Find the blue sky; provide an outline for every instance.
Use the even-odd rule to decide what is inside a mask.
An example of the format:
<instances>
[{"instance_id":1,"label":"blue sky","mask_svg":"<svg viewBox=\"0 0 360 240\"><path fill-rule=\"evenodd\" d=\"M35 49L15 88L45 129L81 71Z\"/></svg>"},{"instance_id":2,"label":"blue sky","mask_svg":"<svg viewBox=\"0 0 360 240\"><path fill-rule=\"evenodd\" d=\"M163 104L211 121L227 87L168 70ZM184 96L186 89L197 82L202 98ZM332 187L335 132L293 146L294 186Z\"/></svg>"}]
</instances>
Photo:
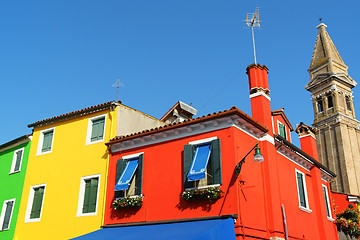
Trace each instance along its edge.
<instances>
[{"instance_id":1,"label":"blue sky","mask_svg":"<svg viewBox=\"0 0 360 240\"><path fill-rule=\"evenodd\" d=\"M0 144L31 132L27 125L36 121L116 99L116 88L112 86L118 77L124 86L120 88L120 99L124 104L159 118L180 99L199 110L198 116L227 109L234 105L251 116L247 75L244 71L248 65L254 62L251 35L251 30L247 29L244 20L247 14L255 11L256 7L260 8L261 29L255 31L258 63L266 65L269 69L269 80L273 110L285 107L285 112L293 125L302 121L308 124L313 123L313 112L309 94L304 88L309 79L308 71L320 17L328 26L327 30L345 62L349 67L349 74L356 81L360 81L360 59L358 15L360 1L307 1L302 1L178 0L124 0L94 1L90 0L34 1L0 1L0 69L1 89L0 100L2 110ZM360 86L354 88L354 101L356 110L360 111Z\"/></svg>"}]
</instances>

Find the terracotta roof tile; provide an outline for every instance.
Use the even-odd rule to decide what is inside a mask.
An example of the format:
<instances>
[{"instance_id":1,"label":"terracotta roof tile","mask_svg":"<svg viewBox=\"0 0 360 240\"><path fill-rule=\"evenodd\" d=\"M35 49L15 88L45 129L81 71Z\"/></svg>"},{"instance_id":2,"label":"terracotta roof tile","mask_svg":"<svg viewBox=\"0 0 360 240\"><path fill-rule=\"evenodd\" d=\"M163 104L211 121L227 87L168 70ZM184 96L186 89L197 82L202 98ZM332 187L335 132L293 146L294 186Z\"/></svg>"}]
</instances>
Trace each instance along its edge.
<instances>
[{"instance_id":1,"label":"terracotta roof tile","mask_svg":"<svg viewBox=\"0 0 360 240\"><path fill-rule=\"evenodd\" d=\"M193 119L186 120L182 122L176 122L158 127L144 130L140 132L131 134L129 135L122 136L118 136L110 140L106 145L110 145L114 143L134 138L142 136L151 134L157 132L159 132L178 127L189 125L194 123L201 122L216 118L234 114L238 115L242 118L246 120L248 122L254 125L264 132L268 132L269 129L255 120L251 117L240 110L234 106L227 110L217 112Z\"/></svg>"},{"instance_id":2,"label":"terracotta roof tile","mask_svg":"<svg viewBox=\"0 0 360 240\"><path fill-rule=\"evenodd\" d=\"M63 119L68 118L73 116L77 116L91 112L95 110L103 109L109 107L114 104L121 104L121 101L116 101L118 102L112 101L110 101L108 102L92 106L79 110L74 111L64 114L46 119L38 121L28 125L29 128L34 127L36 127L63 120Z\"/></svg>"}]
</instances>

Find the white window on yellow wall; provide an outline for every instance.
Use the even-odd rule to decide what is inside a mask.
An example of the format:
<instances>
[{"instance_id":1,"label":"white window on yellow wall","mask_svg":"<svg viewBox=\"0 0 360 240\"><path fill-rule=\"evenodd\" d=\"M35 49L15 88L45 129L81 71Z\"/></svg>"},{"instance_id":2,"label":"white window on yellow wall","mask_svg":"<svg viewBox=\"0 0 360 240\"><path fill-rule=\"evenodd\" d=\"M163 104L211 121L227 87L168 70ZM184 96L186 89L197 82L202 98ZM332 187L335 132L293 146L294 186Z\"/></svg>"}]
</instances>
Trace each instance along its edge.
<instances>
[{"instance_id":1,"label":"white window on yellow wall","mask_svg":"<svg viewBox=\"0 0 360 240\"><path fill-rule=\"evenodd\" d=\"M55 132L55 127L51 128L40 131L39 140L37 150L37 155L47 154L48 153L52 152L53 147L53 143Z\"/></svg>"},{"instance_id":2,"label":"white window on yellow wall","mask_svg":"<svg viewBox=\"0 0 360 240\"><path fill-rule=\"evenodd\" d=\"M86 141L86 145L95 143L102 142L104 141L105 133L106 122L106 118L107 114L103 114L95 117L89 118L88 123Z\"/></svg>"},{"instance_id":3,"label":"white window on yellow wall","mask_svg":"<svg viewBox=\"0 0 360 240\"><path fill-rule=\"evenodd\" d=\"M29 196L26 212L25 217L25 222L36 222L40 221L43 208L43 204L45 196L45 194L46 184L39 184L41 185L37 185L31 186Z\"/></svg>"},{"instance_id":4,"label":"white window on yellow wall","mask_svg":"<svg viewBox=\"0 0 360 240\"><path fill-rule=\"evenodd\" d=\"M77 217L86 216L97 215L98 201L99 197L100 175L101 174L97 174L97 175L86 176L81 178L80 182L80 186L78 202Z\"/></svg>"}]
</instances>

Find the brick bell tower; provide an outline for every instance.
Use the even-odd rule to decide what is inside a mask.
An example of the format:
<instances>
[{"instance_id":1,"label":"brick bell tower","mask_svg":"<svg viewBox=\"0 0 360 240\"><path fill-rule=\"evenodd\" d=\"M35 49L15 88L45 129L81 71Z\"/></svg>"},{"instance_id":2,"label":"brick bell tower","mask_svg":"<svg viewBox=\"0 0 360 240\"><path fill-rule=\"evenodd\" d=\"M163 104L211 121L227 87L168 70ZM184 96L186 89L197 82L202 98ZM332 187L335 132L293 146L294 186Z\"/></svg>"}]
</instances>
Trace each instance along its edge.
<instances>
[{"instance_id":1,"label":"brick bell tower","mask_svg":"<svg viewBox=\"0 0 360 240\"><path fill-rule=\"evenodd\" d=\"M321 163L337 174L336 181L331 183L331 189L336 192L349 194L360 195L360 137L359 122L356 118L355 113L352 90L357 84L348 74L347 67L341 57L326 30L327 26L323 23L317 26L318 32L312 57L310 67L308 71L310 75L310 80L305 87L311 94L311 99L313 104L314 116L314 121L313 125L316 129L316 140L319 157Z\"/></svg>"}]
</instances>

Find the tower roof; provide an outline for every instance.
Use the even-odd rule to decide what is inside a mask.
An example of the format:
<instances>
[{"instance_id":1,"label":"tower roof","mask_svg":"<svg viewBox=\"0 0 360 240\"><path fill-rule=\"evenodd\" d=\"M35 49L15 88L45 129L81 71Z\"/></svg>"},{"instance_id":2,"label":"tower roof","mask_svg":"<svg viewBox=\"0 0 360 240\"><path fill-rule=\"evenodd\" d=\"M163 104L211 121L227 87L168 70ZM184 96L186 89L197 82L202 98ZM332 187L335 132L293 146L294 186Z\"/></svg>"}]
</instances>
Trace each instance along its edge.
<instances>
[{"instance_id":1,"label":"tower roof","mask_svg":"<svg viewBox=\"0 0 360 240\"><path fill-rule=\"evenodd\" d=\"M323 63L327 63L327 65L332 65L327 68L327 72L337 72L342 70L347 73L347 67L341 57L329 35L326 30L327 26L323 22L317 26L318 32L311 61L309 71L316 67L317 67ZM336 65L341 65L334 67L334 61Z\"/></svg>"}]
</instances>

